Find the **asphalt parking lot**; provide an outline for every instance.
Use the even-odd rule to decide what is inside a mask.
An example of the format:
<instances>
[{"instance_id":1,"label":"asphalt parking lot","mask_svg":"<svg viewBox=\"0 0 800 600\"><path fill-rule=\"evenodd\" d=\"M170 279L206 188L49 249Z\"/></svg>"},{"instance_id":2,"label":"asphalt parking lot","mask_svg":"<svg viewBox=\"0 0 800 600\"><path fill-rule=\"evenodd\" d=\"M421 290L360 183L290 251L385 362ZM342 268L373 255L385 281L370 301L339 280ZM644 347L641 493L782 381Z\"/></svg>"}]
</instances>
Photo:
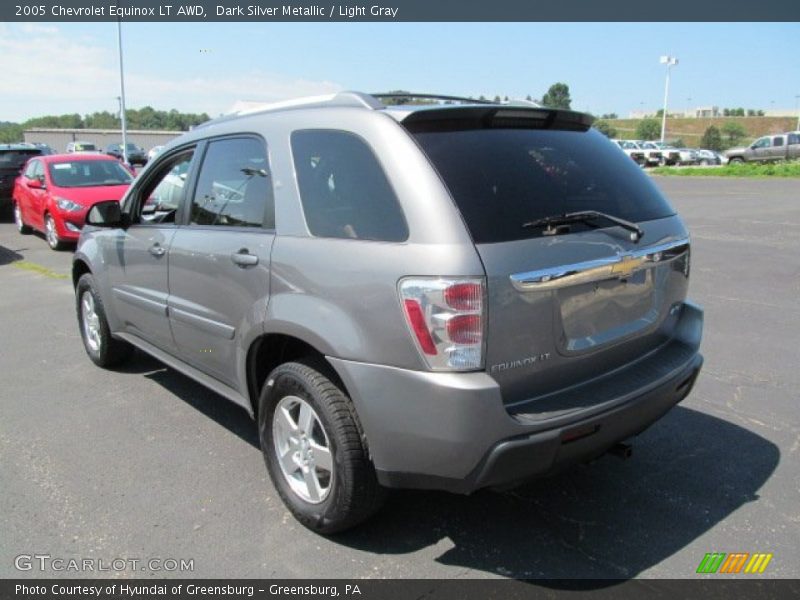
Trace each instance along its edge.
<instances>
[{"instance_id":1,"label":"asphalt parking lot","mask_svg":"<svg viewBox=\"0 0 800 600\"><path fill-rule=\"evenodd\" d=\"M718 178L657 178L689 225L693 238L691 297L706 307L705 367L692 395L634 442L633 458L625 461L611 456L510 492L481 492L469 497L427 492L394 492L382 513L359 529L330 539L310 533L292 519L268 481L254 427L244 411L141 353L120 372L97 370L84 354L76 324L69 271L70 252L50 252L41 236L19 236L10 222L0 223L0 411L0 577L79 576L83 574L15 570L16 555L42 553L65 558L194 559L193 573L127 570L107 576L470 578L691 578L706 552L771 552L774 556L763 577L800 578L800 495L800 368L800 181L741 180Z\"/></svg>"}]
</instances>

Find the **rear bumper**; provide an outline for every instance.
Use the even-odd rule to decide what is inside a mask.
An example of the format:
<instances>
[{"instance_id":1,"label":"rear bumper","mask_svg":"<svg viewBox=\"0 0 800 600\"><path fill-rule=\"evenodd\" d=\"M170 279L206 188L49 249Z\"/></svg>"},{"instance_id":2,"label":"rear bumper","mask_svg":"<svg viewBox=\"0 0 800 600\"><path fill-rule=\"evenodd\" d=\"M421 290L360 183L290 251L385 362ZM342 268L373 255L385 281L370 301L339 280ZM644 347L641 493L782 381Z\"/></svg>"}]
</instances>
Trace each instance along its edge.
<instances>
[{"instance_id":1,"label":"rear bumper","mask_svg":"<svg viewBox=\"0 0 800 600\"><path fill-rule=\"evenodd\" d=\"M510 414L504 405L499 387L487 373L438 373L415 371L330 358L353 400L368 441L370 453L381 483L388 487L436 489L468 493L483 487L508 485L529 479L599 455L616 443L644 430L689 394L701 367L702 359L698 351L702 329L703 314L701 308L685 303L675 340L684 350L684 358L659 371L650 366L637 369L628 387L587 384L587 391L607 392L602 403L580 408L553 418L537 419Z\"/></svg>"}]
</instances>

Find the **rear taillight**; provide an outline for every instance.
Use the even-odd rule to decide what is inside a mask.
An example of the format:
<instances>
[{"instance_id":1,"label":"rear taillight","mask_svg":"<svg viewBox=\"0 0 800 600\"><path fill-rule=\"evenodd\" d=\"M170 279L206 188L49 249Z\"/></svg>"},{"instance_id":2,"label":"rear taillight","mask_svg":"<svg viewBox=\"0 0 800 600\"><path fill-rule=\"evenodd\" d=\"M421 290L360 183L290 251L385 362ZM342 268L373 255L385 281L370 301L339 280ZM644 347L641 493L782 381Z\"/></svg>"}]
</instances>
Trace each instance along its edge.
<instances>
[{"instance_id":1,"label":"rear taillight","mask_svg":"<svg viewBox=\"0 0 800 600\"><path fill-rule=\"evenodd\" d=\"M482 278L408 278L400 281L399 288L400 297L410 331L422 356L431 370L473 370L483 368L484 322L484 284Z\"/></svg>"}]
</instances>

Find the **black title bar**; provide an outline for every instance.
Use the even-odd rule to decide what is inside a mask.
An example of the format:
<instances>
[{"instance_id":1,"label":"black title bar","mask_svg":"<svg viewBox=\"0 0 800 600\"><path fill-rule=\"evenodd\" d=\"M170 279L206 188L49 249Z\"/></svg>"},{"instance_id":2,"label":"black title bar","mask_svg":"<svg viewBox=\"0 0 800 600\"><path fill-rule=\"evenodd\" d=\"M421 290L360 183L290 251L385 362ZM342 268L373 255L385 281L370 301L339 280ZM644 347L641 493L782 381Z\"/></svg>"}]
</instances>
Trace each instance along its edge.
<instances>
[{"instance_id":1,"label":"black title bar","mask_svg":"<svg viewBox=\"0 0 800 600\"><path fill-rule=\"evenodd\" d=\"M0 5L0 20L12 22L85 22L89 21L184 22L292 22L485 22L540 21L701 22L800 21L800 1L794 0L728 0L724 3L692 0L670 0L662 2L644 2L636 0L353 0L344 2L304 0L188 0L184 2L177 0L4 0Z\"/></svg>"}]
</instances>

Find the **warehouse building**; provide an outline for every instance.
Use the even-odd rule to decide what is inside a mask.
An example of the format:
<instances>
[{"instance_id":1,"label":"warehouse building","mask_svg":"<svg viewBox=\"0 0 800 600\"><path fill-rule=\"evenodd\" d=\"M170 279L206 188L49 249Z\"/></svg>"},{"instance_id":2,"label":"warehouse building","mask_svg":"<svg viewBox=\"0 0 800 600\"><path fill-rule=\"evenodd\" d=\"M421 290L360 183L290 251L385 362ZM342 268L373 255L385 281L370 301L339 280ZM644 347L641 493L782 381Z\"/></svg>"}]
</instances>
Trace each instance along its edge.
<instances>
[{"instance_id":1,"label":"warehouse building","mask_svg":"<svg viewBox=\"0 0 800 600\"><path fill-rule=\"evenodd\" d=\"M33 128L24 131L24 141L30 143L45 143L57 152L65 152L67 144L74 141L82 141L94 143L98 149L102 150L108 145L114 143L121 143L121 132L117 129L68 129L46 128ZM127 141L141 147L146 151L155 146L164 145L184 132L151 130L127 130Z\"/></svg>"}]
</instances>

